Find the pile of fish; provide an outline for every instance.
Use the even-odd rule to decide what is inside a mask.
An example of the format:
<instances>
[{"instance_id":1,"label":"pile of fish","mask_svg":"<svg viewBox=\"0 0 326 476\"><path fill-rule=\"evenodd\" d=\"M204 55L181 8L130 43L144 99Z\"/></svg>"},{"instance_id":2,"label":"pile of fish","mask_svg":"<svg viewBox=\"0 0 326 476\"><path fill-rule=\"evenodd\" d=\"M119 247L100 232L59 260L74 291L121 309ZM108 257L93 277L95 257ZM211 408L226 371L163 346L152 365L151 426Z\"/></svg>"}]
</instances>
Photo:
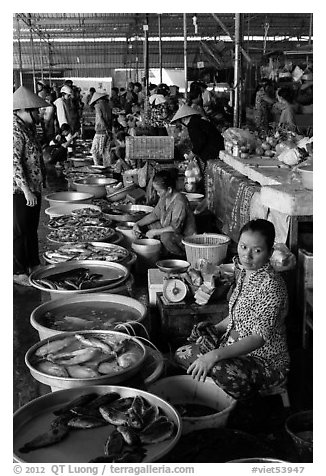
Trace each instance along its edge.
<instances>
[{"instance_id":1,"label":"pile of fish","mask_svg":"<svg viewBox=\"0 0 326 476\"><path fill-rule=\"evenodd\" d=\"M109 425L114 427L113 432L111 427L107 439L103 441L103 452L97 457L89 461L94 463L107 462L132 462L137 463L142 462L147 452L145 445L152 445L169 439L176 431L175 425L164 413L162 409L152 404L142 396L129 397L121 398L119 393L111 392L100 396L95 393L88 393L80 396L53 412L56 417L52 421L47 432L37 436L26 443L19 450L22 454L57 443L72 434L77 430L84 430Z\"/></svg>"},{"instance_id":2,"label":"pile of fish","mask_svg":"<svg viewBox=\"0 0 326 476\"><path fill-rule=\"evenodd\" d=\"M38 285L49 290L83 290L106 286L112 284L116 281L120 280L121 276L116 276L115 278L105 279L102 274L96 273L92 273L88 268L80 267L59 273L51 274L43 278L31 278L30 280L32 284Z\"/></svg>"},{"instance_id":3,"label":"pile of fish","mask_svg":"<svg viewBox=\"0 0 326 476\"><path fill-rule=\"evenodd\" d=\"M48 234L47 238L51 241L61 243L91 242L102 241L111 237L115 233L113 229L108 227L100 226L83 226L75 227L69 226L66 226L53 230Z\"/></svg>"},{"instance_id":4,"label":"pile of fish","mask_svg":"<svg viewBox=\"0 0 326 476\"><path fill-rule=\"evenodd\" d=\"M47 250L44 254L45 258L57 263L68 261L73 259L76 260L94 260L99 261L120 262L124 260L129 256L130 252L123 247L112 244L94 245L90 243L77 243L73 245L64 245L55 250Z\"/></svg>"},{"instance_id":5,"label":"pile of fish","mask_svg":"<svg viewBox=\"0 0 326 476\"><path fill-rule=\"evenodd\" d=\"M57 217L53 218L49 221L48 226L50 229L55 230L64 227L71 227L90 226L94 226L109 227L112 222L106 218L97 216L89 216L85 215L64 215Z\"/></svg>"},{"instance_id":6,"label":"pile of fish","mask_svg":"<svg viewBox=\"0 0 326 476\"><path fill-rule=\"evenodd\" d=\"M105 375L116 375L123 372L127 369L136 365L144 354L143 349L132 339L128 338L121 340L117 340L113 336L99 333L93 336L78 334L51 341L36 349L32 363L35 369L45 374L58 377L73 378L79 378L83 379L103 377Z\"/></svg>"},{"instance_id":7,"label":"pile of fish","mask_svg":"<svg viewBox=\"0 0 326 476\"><path fill-rule=\"evenodd\" d=\"M81 217L96 217L100 215L101 213L101 211L90 207L84 207L86 208L76 209L72 210L71 214L74 216Z\"/></svg>"}]
</instances>

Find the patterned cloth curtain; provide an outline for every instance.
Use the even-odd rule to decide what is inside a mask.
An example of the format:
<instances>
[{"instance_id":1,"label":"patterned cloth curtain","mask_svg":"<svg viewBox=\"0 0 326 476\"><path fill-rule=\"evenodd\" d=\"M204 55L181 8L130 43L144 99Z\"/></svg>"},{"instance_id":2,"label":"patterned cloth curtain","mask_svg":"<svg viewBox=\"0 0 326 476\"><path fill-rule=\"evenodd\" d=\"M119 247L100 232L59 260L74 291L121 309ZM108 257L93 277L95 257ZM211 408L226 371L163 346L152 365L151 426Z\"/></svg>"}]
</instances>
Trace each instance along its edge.
<instances>
[{"instance_id":1,"label":"patterned cloth curtain","mask_svg":"<svg viewBox=\"0 0 326 476\"><path fill-rule=\"evenodd\" d=\"M208 161L205 175L206 185L206 191L209 210L213 212L216 216L219 228L233 240L237 242L241 227L250 220L250 209L252 197L255 193L260 191L261 187L258 183L254 182L218 159Z\"/></svg>"}]
</instances>

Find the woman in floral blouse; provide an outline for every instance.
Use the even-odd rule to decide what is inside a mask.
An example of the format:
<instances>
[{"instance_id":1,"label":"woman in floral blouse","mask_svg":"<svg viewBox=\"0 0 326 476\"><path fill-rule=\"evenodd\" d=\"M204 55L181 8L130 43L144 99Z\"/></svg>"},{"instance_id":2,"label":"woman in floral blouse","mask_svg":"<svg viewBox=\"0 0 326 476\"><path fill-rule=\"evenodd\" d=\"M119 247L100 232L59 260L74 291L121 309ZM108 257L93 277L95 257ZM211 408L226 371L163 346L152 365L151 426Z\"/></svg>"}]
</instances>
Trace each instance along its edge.
<instances>
[{"instance_id":1,"label":"woman in floral blouse","mask_svg":"<svg viewBox=\"0 0 326 476\"><path fill-rule=\"evenodd\" d=\"M275 271L269 262L273 249L275 230L272 223L258 218L247 223L241 230L238 246L239 272L234 290L229 301L229 315L216 326L203 321L194 327L189 340L191 344L179 348L176 353L176 361L187 369L187 373L197 380L205 380L207 376L211 376L217 385L235 398L244 398L262 389L266 389L285 380L289 369L289 357L286 339L285 319L288 308L288 297L285 283L280 274Z\"/></svg>"},{"instance_id":2,"label":"woman in floral blouse","mask_svg":"<svg viewBox=\"0 0 326 476\"><path fill-rule=\"evenodd\" d=\"M14 113L13 120L13 263L14 283L29 286L28 274L39 265L38 240L37 233L41 203L41 193L42 187L45 183L45 170L41 147L36 137L35 125L39 122L39 108L49 106L46 102L22 85L13 94L13 109Z\"/></svg>"}]
</instances>

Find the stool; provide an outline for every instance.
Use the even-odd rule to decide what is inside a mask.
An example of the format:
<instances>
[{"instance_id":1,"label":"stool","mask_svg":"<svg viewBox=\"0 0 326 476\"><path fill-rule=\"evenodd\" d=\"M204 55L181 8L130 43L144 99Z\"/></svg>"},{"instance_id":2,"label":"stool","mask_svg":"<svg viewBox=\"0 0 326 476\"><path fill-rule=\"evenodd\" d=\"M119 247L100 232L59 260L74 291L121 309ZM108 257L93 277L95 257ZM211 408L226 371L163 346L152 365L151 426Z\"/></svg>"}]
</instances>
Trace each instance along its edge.
<instances>
[{"instance_id":1,"label":"stool","mask_svg":"<svg viewBox=\"0 0 326 476\"><path fill-rule=\"evenodd\" d=\"M264 397L274 395L280 395L282 399L283 406L286 408L290 408L290 403L286 384L286 380L284 380L284 381L280 383L266 389L263 389L259 391L260 396Z\"/></svg>"}]
</instances>

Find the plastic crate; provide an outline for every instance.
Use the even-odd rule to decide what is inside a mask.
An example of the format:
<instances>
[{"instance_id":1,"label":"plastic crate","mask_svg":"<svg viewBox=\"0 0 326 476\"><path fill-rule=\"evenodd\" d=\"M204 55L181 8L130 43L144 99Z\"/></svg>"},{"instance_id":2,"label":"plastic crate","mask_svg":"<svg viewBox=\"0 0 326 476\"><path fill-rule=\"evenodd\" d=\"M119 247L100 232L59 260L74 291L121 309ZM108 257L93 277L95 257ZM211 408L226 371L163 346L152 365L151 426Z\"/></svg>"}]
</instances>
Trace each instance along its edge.
<instances>
[{"instance_id":1,"label":"plastic crate","mask_svg":"<svg viewBox=\"0 0 326 476\"><path fill-rule=\"evenodd\" d=\"M184 239L183 242L185 246L187 260L193 268L198 268L198 264L199 260L204 259L213 264L220 265L226 257L228 246L231 240L228 236L221 234L199 234L190 236Z\"/></svg>"},{"instance_id":2,"label":"plastic crate","mask_svg":"<svg viewBox=\"0 0 326 476\"><path fill-rule=\"evenodd\" d=\"M174 154L174 138L167 136L131 136L126 138L126 158L133 160L141 159L145 160L168 161L173 160Z\"/></svg>"}]
</instances>

